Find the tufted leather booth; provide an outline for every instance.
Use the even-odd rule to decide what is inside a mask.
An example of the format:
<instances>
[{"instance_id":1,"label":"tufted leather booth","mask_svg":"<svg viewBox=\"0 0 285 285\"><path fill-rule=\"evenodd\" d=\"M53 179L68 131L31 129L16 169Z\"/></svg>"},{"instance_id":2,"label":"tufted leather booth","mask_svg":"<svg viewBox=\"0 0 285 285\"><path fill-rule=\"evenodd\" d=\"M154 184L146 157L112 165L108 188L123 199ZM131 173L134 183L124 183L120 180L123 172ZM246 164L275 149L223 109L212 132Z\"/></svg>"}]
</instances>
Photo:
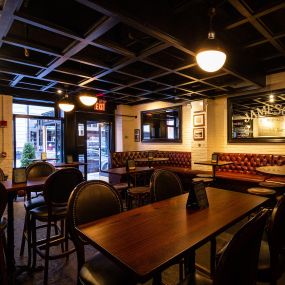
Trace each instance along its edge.
<instances>
[{"instance_id":1,"label":"tufted leather booth","mask_svg":"<svg viewBox=\"0 0 285 285\"><path fill-rule=\"evenodd\" d=\"M216 167L216 177L220 178L245 181L250 182L261 182L269 178L270 178L270 181L283 182L285 183L285 177L268 177L270 176L258 172L256 169L258 167L270 165L285 165L285 155L262 154L242 153L219 153L219 161L231 161L235 163L233 164Z\"/></svg>"},{"instance_id":2,"label":"tufted leather booth","mask_svg":"<svg viewBox=\"0 0 285 285\"><path fill-rule=\"evenodd\" d=\"M148 153L152 153L154 158L163 157L170 158L166 161L153 161L152 164L154 167L165 166L187 168L191 169L191 152L169 151L128 151L124 152L113 152L111 155L111 168L118 167L125 167L127 158L133 160L141 158L148 158ZM136 162L136 165L141 166L148 166L148 161L144 162Z\"/></svg>"}]
</instances>

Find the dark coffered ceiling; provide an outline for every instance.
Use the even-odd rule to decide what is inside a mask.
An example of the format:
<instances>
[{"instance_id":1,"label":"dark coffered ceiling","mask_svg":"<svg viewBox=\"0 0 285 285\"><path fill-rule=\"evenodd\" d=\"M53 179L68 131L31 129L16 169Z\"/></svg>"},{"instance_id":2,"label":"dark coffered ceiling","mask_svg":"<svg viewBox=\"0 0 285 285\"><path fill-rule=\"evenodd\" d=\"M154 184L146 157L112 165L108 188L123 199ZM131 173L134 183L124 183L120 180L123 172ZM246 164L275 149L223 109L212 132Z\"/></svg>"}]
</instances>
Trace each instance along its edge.
<instances>
[{"instance_id":1,"label":"dark coffered ceiling","mask_svg":"<svg viewBox=\"0 0 285 285\"><path fill-rule=\"evenodd\" d=\"M22 97L56 101L59 97L55 90L64 89L75 96L83 92L98 94L107 100L117 104L134 105L159 100L174 102L181 102L206 98L214 98L225 94L232 95L253 90L257 91L265 87L265 75L285 70L285 1L251 0L209 1L203 0L139 0L135 1L115 0L106 1L76 0L0 0L0 87L1 93L11 94L17 97ZM199 68L194 60L195 53L207 36L208 26L208 9L212 4L217 8L217 14L213 21L217 37L227 49L228 59L225 67L215 73L206 73Z\"/></svg>"}]
</instances>

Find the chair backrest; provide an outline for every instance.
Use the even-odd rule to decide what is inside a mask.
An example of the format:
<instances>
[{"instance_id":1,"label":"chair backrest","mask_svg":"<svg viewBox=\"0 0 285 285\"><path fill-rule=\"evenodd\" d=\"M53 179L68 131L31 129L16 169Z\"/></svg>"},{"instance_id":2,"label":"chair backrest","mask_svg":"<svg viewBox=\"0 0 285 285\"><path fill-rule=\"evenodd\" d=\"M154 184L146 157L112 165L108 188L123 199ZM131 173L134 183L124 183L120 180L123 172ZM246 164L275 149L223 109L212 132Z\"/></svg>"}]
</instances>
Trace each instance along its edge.
<instances>
[{"instance_id":1,"label":"chair backrest","mask_svg":"<svg viewBox=\"0 0 285 285\"><path fill-rule=\"evenodd\" d=\"M233 237L223 251L217 265L216 271L213 280L213 285L256 285L256 277L259 254L262 236L268 215L268 210L265 209L261 211L244 225Z\"/></svg>"},{"instance_id":2,"label":"chair backrest","mask_svg":"<svg viewBox=\"0 0 285 285\"><path fill-rule=\"evenodd\" d=\"M135 160L128 159L126 162L126 169L127 171L134 170L136 168L135 164Z\"/></svg>"},{"instance_id":3,"label":"chair backrest","mask_svg":"<svg viewBox=\"0 0 285 285\"><path fill-rule=\"evenodd\" d=\"M1 220L7 204L8 198L8 193L3 184L0 181L0 220Z\"/></svg>"},{"instance_id":4,"label":"chair backrest","mask_svg":"<svg viewBox=\"0 0 285 285\"><path fill-rule=\"evenodd\" d=\"M83 249L85 241L81 239L76 231L76 229L79 225L93 221L98 219L116 214L121 212L123 208L121 200L119 195L113 186L106 182L99 180L93 180L91 181L87 181L80 184L74 189L70 197L68 202L67 221L69 232L77 250L78 268L80 269L84 262L84 249Z\"/></svg>"},{"instance_id":5,"label":"chair backrest","mask_svg":"<svg viewBox=\"0 0 285 285\"><path fill-rule=\"evenodd\" d=\"M5 175L2 169L0 167L0 181L4 181L5 179Z\"/></svg>"},{"instance_id":6,"label":"chair backrest","mask_svg":"<svg viewBox=\"0 0 285 285\"><path fill-rule=\"evenodd\" d=\"M163 200L169 198L179 195L183 193L183 187L180 179L175 173L165 170L159 169L154 172L151 178L150 188L151 199L152 202Z\"/></svg>"},{"instance_id":7,"label":"chair backrest","mask_svg":"<svg viewBox=\"0 0 285 285\"><path fill-rule=\"evenodd\" d=\"M41 161L37 162L35 162L29 165L26 170L27 179L42 177L46 177L55 172L55 167L51 164L47 162Z\"/></svg>"},{"instance_id":8,"label":"chair backrest","mask_svg":"<svg viewBox=\"0 0 285 285\"><path fill-rule=\"evenodd\" d=\"M281 199L280 198L272 211L272 213L267 229L269 249L270 251L270 265L273 277L276 278L280 277L281 272L280 255L281 255L285 245L285 196L283 195Z\"/></svg>"},{"instance_id":9,"label":"chair backrest","mask_svg":"<svg viewBox=\"0 0 285 285\"><path fill-rule=\"evenodd\" d=\"M54 206L66 206L71 193L75 187L83 181L83 176L80 170L73 168L64 168L53 173L48 177L45 183L43 191L44 196L45 200L49 207Z\"/></svg>"}]
</instances>

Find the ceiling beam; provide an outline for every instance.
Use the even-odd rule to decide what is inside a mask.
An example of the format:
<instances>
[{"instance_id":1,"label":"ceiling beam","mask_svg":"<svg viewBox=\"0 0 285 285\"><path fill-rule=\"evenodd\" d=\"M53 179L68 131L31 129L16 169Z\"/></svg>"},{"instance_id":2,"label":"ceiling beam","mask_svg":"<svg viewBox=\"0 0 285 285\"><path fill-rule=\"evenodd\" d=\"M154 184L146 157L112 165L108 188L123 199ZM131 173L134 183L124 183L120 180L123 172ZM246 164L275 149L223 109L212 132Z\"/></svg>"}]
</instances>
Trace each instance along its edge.
<instances>
[{"instance_id":1,"label":"ceiling beam","mask_svg":"<svg viewBox=\"0 0 285 285\"><path fill-rule=\"evenodd\" d=\"M281 3L277 5L266 9L255 14L251 14L251 16L236 22L229 25L224 29L228 30L233 29L248 22L250 18L251 19L255 20L257 19L268 14L272 13L277 10L282 9L285 7L285 3Z\"/></svg>"},{"instance_id":2,"label":"ceiling beam","mask_svg":"<svg viewBox=\"0 0 285 285\"><path fill-rule=\"evenodd\" d=\"M184 41L177 39L173 33L173 30L171 35L160 29L160 30L154 26L152 26L152 18L147 19L146 17L142 20L135 18L136 15L129 15L125 10L124 12L118 2L114 0L110 1L97 0L95 2L88 0L75 0L78 2L92 9L111 17L115 17L122 22L163 42L164 43L176 48L185 53L194 57L196 55L195 51L191 50L184 40ZM240 78L246 78L248 82L250 82L255 85L259 87L265 85L265 76L259 71L260 74L257 76L252 76L252 72L245 73L241 65L240 61L237 62L240 63L236 67L228 65L224 71L229 71ZM233 56L238 56L234 52Z\"/></svg>"},{"instance_id":3,"label":"ceiling beam","mask_svg":"<svg viewBox=\"0 0 285 285\"><path fill-rule=\"evenodd\" d=\"M18 83L25 77L22 75L16 75L14 79L14 80L11 81L10 85L11 87L15 87L17 84Z\"/></svg>"},{"instance_id":4,"label":"ceiling beam","mask_svg":"<svg viewBox=\"0 0 285 285\"><path fill-rule=\"evenodd\" d=\"M18 8L19 9L23 1L24 0L6 0L4 3L4 5L1 13L0 22L0 28L1 26L0 33L0 48L2 45L2 40L7 34L13 22L13 16L15 12Z\"/></svg>"},{"instance_id":5,"label":"ceiling beam","mask_svg":"<svg viewBox=\"0 0 285 285\"><path fill-rule=\"evenodd\" d=\"M37 78L42 78L51 72L56 68L72 57L74 55L83 49L91 42L98 38L117 24L118 22L116 19L108 17L104 17L103 19L96 24L92 31L90 31L88 35L85 37L84 41L73 43L61 57L54 61L52 63L47 69L41 71L37 74Z\"/></svg>"},{"instance_id":6,"label":"ceiling beam","mask_svg":"<svg viewBox=\"0 0 285 285\"><path fill-rule=\"evenodd\" d=\"M285 55L285 51L284 47L277 42L273 37L271 33L265 28L265 25L260 23L260 20L255 19L252 15L248 8L242 3L238 0L229 0L230 4L241 14L245 17L252 26L263 36L280 52L284 55Z\"/></svg>"}]
</instances>

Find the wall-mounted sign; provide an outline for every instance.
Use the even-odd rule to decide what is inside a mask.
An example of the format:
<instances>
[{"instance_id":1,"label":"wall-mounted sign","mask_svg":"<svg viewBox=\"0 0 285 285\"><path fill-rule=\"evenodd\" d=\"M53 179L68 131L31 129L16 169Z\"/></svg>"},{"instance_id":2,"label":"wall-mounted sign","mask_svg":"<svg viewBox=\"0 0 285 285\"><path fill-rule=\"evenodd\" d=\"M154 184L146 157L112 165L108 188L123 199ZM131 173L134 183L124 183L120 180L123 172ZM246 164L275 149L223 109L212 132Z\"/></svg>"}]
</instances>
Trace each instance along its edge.
<instances>
[{"instance_id":1,"label":"wall-mounted sign","mask_svg":"<svg viewBox=\"0 0 285 285\"><path fill-rule=\"evenodd\" d=\"M94 110L99 111L105 111L106 105L106 101L104 100L98 100L96 104L94 106Z\"/></svg>"},{"instance_id":2,"label":"wall-mounted sign","mask_svg":"<svg viewBox=\"0 0 285 285\"><path fill-rule=\"evenodd\" d=\"M231 143L235 142L239 143L244 142L259 142L263 143L274 142L285 142L285 97L284 90L277 91L274 91L274 94L270 94L266 93L262 94L256 94L249 96L245 96L230 98L228 100L228 141Z\"/></svg>"}]
</instances>

